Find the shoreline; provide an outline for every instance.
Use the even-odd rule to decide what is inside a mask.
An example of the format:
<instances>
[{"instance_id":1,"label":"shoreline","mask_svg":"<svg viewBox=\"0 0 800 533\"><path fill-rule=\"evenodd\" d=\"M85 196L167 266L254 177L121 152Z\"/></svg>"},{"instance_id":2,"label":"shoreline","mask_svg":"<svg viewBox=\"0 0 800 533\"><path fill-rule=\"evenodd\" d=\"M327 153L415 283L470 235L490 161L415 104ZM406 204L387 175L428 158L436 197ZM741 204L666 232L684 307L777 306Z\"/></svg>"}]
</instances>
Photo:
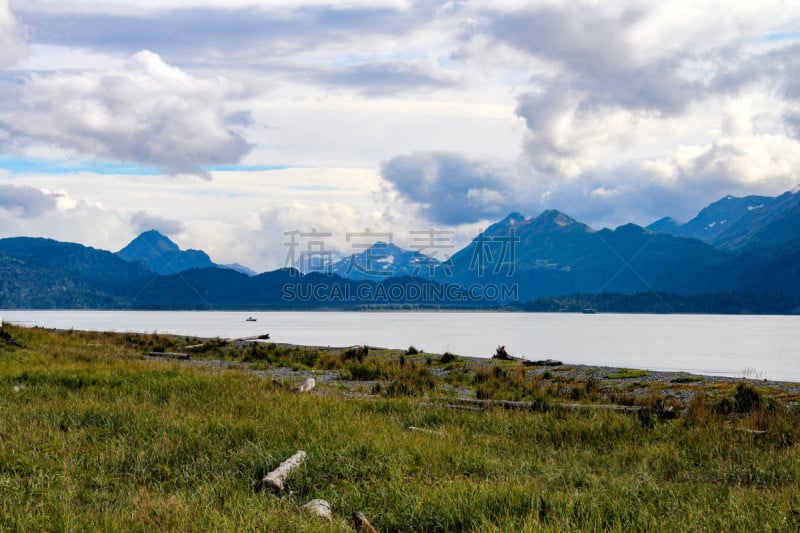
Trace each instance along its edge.
<instances>
[{"instance_id":1,"label":"shoreline","mask_svg":"<svg viewBox=\"0 0 800 533\"><path fill-rule=\"evenodd\" d=\"M741 383L749 384L766 395L781 400L790 408L800 404L800 382L739 377L706 375L680 371L663 371L599 365L571 364L567 361L560 361L560 365L525 365L527 379L537 380L544 387L569 388L592 382L599 383L598 391L606 397L616 398L621 405L645 402L655 397L685 410L697 394L704 394L714 399L730 392ZM221 358L192 358L176 363L222 370L227 369L249 372L290 385L296 385L311 377L323 385L347 388L349 394L370 395L370 391L381 380L362 380L342 379L340 371L319 369L295 369L285 366L261 367L261 365ZM441 381L446 381L451 372L468 369L473 373L496 367L510 371L522 361L454 355L459 366L445 370L437 366L431 369ZM421 366L434 364L443 354L425 352L409 355L406 350L369 346L369 353L388 359L408 358ZM331 346L301 345L290 343L276 343L266 340L226 339L230 343L245 346L252 343L273 344L287 350L305 350L338 353L359 348L359 346ZM464 399L472 395L475 389L443 386L444 392Z\"/></svg>"},{"instance_id":2,"label":"shoreline","mask_svg":"<svg viewBox=\"0 0 800 533\"><path fill-rule=\"evenodd\" d=\"M800 382L702 374L683 371L663 371L621 366L578 364L561 361L555 365L535 365L521 359L507 360L456 355L454 363L442 364L443 353L421 352L411 355L405 350L369 346L369 357L390 361L408 359L421 368L427 368L436 379L443 394L463 398L476 398L476 384L453 383L453 375L469 373L473 376L495 368L505 374L521 371L514 368L523 368L524 377L559 401L569 398L587 400L587 395L574 392L592 387L596 389L592 402L601 396L612 403L623 405L644 404L658 399L684 410L698 394L704 394L713 400L730 393L739 383L746 383L767 396L780 400L789 408L800 404ZM296 385L312 377L328 389L343 389L349 394L369 395L389 383L387 379L348 378L347 370L318 368L302 364L266 364L262 361L246 361L242 355L249 347L261 345L258 350L274 347L281 351L323 354L330 358L342 358L342 354L359 346L324 346L274 342L264 339L204 337L151 333L137 333L91 330L75 330L14 325L18 327L51 331L60 335L69 334L102 335L166 339L174 346L167 350L150 350L154 352L187 352L185 360L168 359L171 363L215 370L236 370L258 375L264 378ZM164 358L142 355L143 359L154 361ZM212 345L217 355L204 353Z\"/></svg>"},{"instance_id":3,"label":"shoreline","mask_svg":"<svg viewBox=\"0 0 800 533\"><path fill-rule=\"evenodd\" d=\"M317 346L345 346L364 344L402 349L412 345L436 353L447 351L472 357L491 357L498 345L505 344L512 355L536 360L551 358L578 364L649 369L656 371L685 371L710 376L741 377L800 382L800 368L794 364L794 356L800 350L799 323L797 317L668 315L593 315L554 313L341 313L252 313L258 322L244 322L248 314L207 312L180 313L114 312L65 312L12 312L2 317L14 323L69 329L149 333L154 332L203 337L236 338L271 332L274 341Z\"/></svg>"}]
</instances>

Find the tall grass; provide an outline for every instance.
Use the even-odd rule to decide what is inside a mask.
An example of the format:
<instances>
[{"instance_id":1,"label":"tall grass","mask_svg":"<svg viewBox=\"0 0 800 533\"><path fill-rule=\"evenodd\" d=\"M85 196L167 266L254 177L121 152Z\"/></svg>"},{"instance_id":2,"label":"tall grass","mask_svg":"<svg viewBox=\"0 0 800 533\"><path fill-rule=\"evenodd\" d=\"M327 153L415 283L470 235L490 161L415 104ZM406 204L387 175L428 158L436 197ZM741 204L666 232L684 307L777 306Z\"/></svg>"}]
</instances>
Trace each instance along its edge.
<instances>
[{"instance_id":1,"label":"tall grass","mask_svg":"<svg viewBox=\"0 0 800 533\"><path fill-rule=\"evenodd\" d=\"M499 410L477 413L430 406L413 397L344 398L325 388L320 395L293 394L243 370L215 372L143 358L141 346L114 335L70 334L15 328L10 331L26 347L0 346L0 531L198 531L352 531L348 518L353 510L363 511L379 531L792 531L798 528L800 469L798 413L791 410L769 410L763 402L751 411L725 415L713 408L714 399L699 400L687 418L646 426L635 417L606 411L528 413ZM291 497L253 491L252 484L299 448L309 453L305 464L289 478ZM336 518L328 524L302 512L299 506L315 497L330 501ZM426 368L408 358L385 363L394 373L390 381ZM511 366L504 376L514 387L533 387L533 377ZM357 358L335 364L367 364L375 355L371 352L359 363ZM433 434L407 431L409 425L436 430ZM490 369L487 381L501 378ZM767 431L763 433L744 432L742 428Z\"/></svg>"}]
</instances>

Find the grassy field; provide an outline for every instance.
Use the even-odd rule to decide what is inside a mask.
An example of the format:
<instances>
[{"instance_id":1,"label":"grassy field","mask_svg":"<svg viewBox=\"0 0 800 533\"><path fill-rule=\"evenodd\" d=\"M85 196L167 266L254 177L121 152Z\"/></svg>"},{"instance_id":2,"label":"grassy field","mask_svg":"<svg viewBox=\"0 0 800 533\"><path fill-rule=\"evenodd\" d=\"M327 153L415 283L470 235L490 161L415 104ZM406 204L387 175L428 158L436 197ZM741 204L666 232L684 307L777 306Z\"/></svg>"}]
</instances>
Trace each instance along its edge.
<instances>
[{"instance_id":1,"label":"grassy field","mask_svg":"<svg viewBox=\"0 0 800 533\"><path fill-rule=\"evenodd\" d=\"M204 342L198 357L223 358L234 363L225 367L199 366L148 358L146 351L179 349L197 340L138 335L48 331L5 325L0 340L0 531L352 531L351 512L362 511L379 531L798 531L800 522L800 413L753 386L717 387L696 395L683 415L671 420L598 409L566 410L554 408L560 401L609 402L598 383L576 383L553 389L554 371L545 379L511 363L468 368L462 360L414 354L393 356L368 350L326 351L263 346L228 349L223 341ZM277 367L335 371L340 378L322 384L313 394L299 394L254 371ZM473 397L537 400L537 411L494 409L476 412L445 407L456 388L473 392ZM307 451L307 460L289 479L292 495L280 496L254 489L253 484L297 450ZM330 501L335 518L329 523L301 511L301 505L315 497ZM353 381L366 383L364 394L353 394ZM409 425L432 432L409 431Z\"/></svg>"}]
</instances>

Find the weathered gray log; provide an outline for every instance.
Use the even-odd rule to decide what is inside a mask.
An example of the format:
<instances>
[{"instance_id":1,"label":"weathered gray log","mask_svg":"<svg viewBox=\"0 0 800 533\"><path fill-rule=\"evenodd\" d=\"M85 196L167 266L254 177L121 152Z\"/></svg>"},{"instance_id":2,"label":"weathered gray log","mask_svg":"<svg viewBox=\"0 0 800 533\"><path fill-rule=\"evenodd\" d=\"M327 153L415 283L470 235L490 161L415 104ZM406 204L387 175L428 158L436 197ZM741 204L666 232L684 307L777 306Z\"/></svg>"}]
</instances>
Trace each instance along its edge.
<instances>
[{"instance_id":1,"label":"weathered gray log","mask_svg":"<svg viewBox=\"0 0 800 533\"><path fill-rule=\"evenodd\" d=\"M757 430L745 428L737 428L738 431L750 434L757 435L761 435L766 434L766 431L762 430Z\"/></svg>"},{"instance_id":2,"label":"weathered gray log","mask_svg":"<svg viewBox=\"0 0 800 533\"><path fill-rule=\"evenodd\" d=\"M265 334L259 335L237 338L231 338L227 339L230 343L241 342L254 342L260 340L265 340L270 338L270 334L269 333Z\"/></svg>"},{"instance_id":3,"label":"weathered gray log","mask_svg":"<svg viewBox=\"0 0 800 533\"><path fill-rule=\"evenodd\" d=\"M477 407L464 405L446 404L437 404L426 402L419 405L426 407L439 407L457 410L462 410L475 412L479 412L483 411L483 407Z\"/></svg>"},{"instance_id":4,"label":"weathered gray log","mask_svg":"<svg viewBox=\"0 0 800 533\"><path fill-rule=\"evenodd\" d=\"M529 361L525 360L524 362L526 366L560 366L564 363L558 360L549 359L545 359L547 360Z\"/></svg>"},{"instance_id":5,"label":"weathered gray log","mask_svg":"<svg viewBox=\"0 0 800 533\"><path fill-rule=\"evenodd\" d=\"M189 353L165 352L157 352L149 352L148 355L152 357L172 358L177 359L186 360L190 358Z\"/></svg>"},{"instance_id":6,"label":"weathered gray log","mask_svg":"<svg viewBox=\"0 0 800 533\"><path fill-rule=\"evenodd\" d=\"M642 406L631 406L612 404L591 404L569 403L557 403L552 405L552 407L567 410L595 409L602 410L607 410L624 412L637 413L648 409L648 407Z\"/></svg>"},{"instance_id":7,"label":"weathered gray log","mask_svg":"<svg viewBox=\"0 0 800 533\"><path fill-rule=\"evenodd\" d=\"M463 398L451 400L460 403L471 405L475 405L483 407L491 407L495 406L513 410L545 410L550 406L541 402L516 401L504 400L487 400Z\"/></svg>"},{"instance_id":8,"label":"weathered gray log","mask_svg":"<svg viewBox=\"0 0 800 533\"><path fill-rule=\"evenodd\" d=\"M302 509L323 519L332 520L332 512L330 503L322 499L313 499L302 506Z\"/></svg>"},{"instance_id":9,"label":"weathered gray log","mask_svg":"<svg viewBox=\"0 0 800 533\"><path fill-rule=\"evenodd\" d=\"M487 400L463 398L451 400L464 404L491 407L500 407L513 410L536 410L557 409L570 410L593 409L637 413L649 408L642 406L630 406L611 404L591 404L569 403L557 403L547 404L540 402L500 400Z\"/></svg>"},{"instance_id":10,"label":"weathered gray log","mask_svg":"<svg viewBox=\"0 0 800 533\"><path fill-rule=\"evenodd\" d=\"M277 468L266 475L262 481L262 486L277 493L282 493L286 491L286 479L293 470L300 466L307 456L306 452L300 450L280 464Z\"/></svg>"},{"instance_id":11,"label":"weathered gray log","mask_svg":"<svg viewBox=\"0 0 800 533\"><path fill-rule=\"evenodd\" d=\"M509 354L503 344L496 349L496 353L493 357L493 359L504 360L519 360L519 358L514 357Z\"/></svg>"},{"instance_id":12,"label":"weathered gray log","mask_svg":"<svg viewBox=\"0 0 800 533\"><path fill-rule=\"evenodd\" d=\"M377 533L377 530L372 526L363 513L359 511L355 511L352 516L355 530L360 533Z\"/></svg>"},{"instance_id":13,"label":"weathered gray log","mask_svg":"<svg viewBox=\"0 0 800 533\"><path fill-rule=\"evenodd\" d=\"M316 383L313 378L308 378L306 381L298 385L292 389L294 392L298 392L303 393L309 392L314 389Z\"/></svg>"},{"instance_id":14,"label":"weathered gray log","mask_svg":"<svg viewBox=\"0 0 800 533\"><path fill-rule=\"evenodd\" d=\"M421 428L413 426L408 426L407 430L414 432L418 432L441 436L446 434L444 432L425 428Z\"/></svg>"}]
</instances>

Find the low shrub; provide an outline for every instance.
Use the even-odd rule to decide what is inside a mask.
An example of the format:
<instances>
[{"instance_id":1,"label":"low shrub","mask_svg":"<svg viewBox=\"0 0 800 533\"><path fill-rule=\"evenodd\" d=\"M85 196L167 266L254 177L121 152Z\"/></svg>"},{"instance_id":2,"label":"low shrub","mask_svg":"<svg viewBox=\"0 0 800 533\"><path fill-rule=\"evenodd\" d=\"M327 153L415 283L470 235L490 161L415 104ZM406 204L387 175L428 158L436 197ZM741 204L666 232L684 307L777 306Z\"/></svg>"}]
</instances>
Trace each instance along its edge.
<instances>
[{"instance_id":1,"label":"low shrub","mask_svg":"<svg viewBox=\"0 0 800 533\"><path fill-rule=\"evenodd\" d=\"M443 364L448 364L457 361L457 356L448 351L446 351L439 359L439 361Z\"/></svg>"},{"instance_id":2,"label":"low shrub","mask_svg":"<svg viewBox=\"0 0 800 533\"><path fill-rule=\"evenodd\" d=\"M763 404L763 400L761 394L753 387L746 383L739 383L736 388L736 391L733 398L736 412L741 413L747 413L759 410Z\"/></svg>"},{"instance_id":3,"label":"low shrub","mask_svg":"<svg viewBox=\"0 0 800 533\"><path fill-rule=\"evenodd\" d=\"M369 347L365 345L361 346L349 348L341 353L340 357L343 362L352 360L357 359L360 363L369 353Z\"/></svg>"}]
</instances>

